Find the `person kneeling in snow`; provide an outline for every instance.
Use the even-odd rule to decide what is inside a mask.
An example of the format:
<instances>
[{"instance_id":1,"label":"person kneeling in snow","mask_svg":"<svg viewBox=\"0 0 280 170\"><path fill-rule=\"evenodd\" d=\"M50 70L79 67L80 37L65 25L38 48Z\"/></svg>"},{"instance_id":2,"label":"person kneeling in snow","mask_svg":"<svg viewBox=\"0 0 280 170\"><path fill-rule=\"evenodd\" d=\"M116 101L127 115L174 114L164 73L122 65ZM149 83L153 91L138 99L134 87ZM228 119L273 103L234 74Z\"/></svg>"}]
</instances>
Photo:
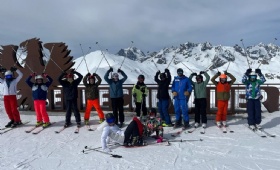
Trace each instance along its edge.
<instances>
[{"instance_id":1,"label":"person kneeling in snow","mask_svg":"<svg viewBox=\"0 0 280 170\"><path fill-rule=\"evenodd\" d=\"M115 123L115 118L113 113L107 113L105 116L106 121L101 124L101 128L103 125L103 131L101 137L101 142L102 148L104 152L111 152L110 148L108 148L107 144L112 140L117 143L121 145L128 146L140 146L145 145L145 143L142 138L143 132L143 126L139 119L137 117L133 117L133 119L127 127L125 131L119 128Z\"/></svg>"},{"instance_id":2,"label":"person kneeling in snow","mask_svg":"<svg viewBox=\"0 0 280 170\"><path fill-rule=\"evenodd\" d=\"M260 122L261 124L261 104L260 100L262 99L262 96L260 92L260 85L262 85L266 80L262 73L260 69L256 69L255 72L252 72L252 69L248 68L242 79L242 83L246 85L246 101L247 99L248 124L250 129L255 130L256 128L261 129ZM261 79L257 79L257 73L260 78Z\"/></svg>"}]
</instances>

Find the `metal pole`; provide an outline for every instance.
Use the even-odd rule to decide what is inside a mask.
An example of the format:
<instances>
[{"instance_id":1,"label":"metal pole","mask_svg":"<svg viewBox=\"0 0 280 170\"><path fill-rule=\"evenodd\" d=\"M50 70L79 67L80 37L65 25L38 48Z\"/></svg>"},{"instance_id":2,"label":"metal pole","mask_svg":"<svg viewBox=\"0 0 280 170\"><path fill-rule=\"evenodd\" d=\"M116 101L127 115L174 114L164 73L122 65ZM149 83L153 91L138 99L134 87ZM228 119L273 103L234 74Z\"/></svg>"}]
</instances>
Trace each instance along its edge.
<instances>
[{"instance_id":1,"label":"metal pole","mask_svg":"<svg viewBox=\"0 0 280 170\"><path fill-rule=\"evenodd\" d=\"M121 69L122 66L124 62L127 57L127 54L128 52L131 48L134 42L132 41L131 40L131 45L128 50L125 57L124 58L119 69Z\"/></svg>"},{"instance_id":2,"label":"metal pole","mask_svg":"<svg viewBox=\"0 0 280 170\"><path fill-rule=\"evenodd\" d=\"M109 66L110 67L111 67L103 52L101 49L100 45L99 45L97 41L96 43L98 46L102 54L106 61Z\"/></svg>"},{"instance_id":3,"label":"metal pole","mask_svg":"<svg viewBox=\"0 0 280 170\"><path fill-rule=\"evenodd\" d=\"M85 57L86 55L85 56L81 43L80 46L83 56L83 58L80 63L76 69L77 70L83 60L85 61L86 66L88 73L89 71ZM91 48L90 46L88 52L89 52ZM88 54L88 53L87 52L87 54Z\"/></svg>"},{"instance_id":4,"label":"metal pole","mask_svg":"<svg viewBox=\"0 0 280 170\"><path fill-rule=\"evenodd\" d=\"M263 63L263 59L257 68L258 70L259 68L262 64ZM278 38L274 38L274 40L272 44L274 44L277 39Z\"/></svg>"},{"instance_id":5,"label":"metal pole","mask_svg":"<svg viewBox=\"0 0 280 170\"><path fill-rule=\"evenodd\" d=\"M18 57L16 62L14 65L15 67L15 65L18 61L18 59L19 57L22 61L23 59L21 57L22 53L18 56L17 53L14 48L12 48L14 52L15 52ZM29 69L33 74L34 72L29 65L25 63L25 64Z\"/></svg>"},{"instance_id":6,"label":"metal pole","mask_svg":"<svg viewBox=\"0 0 280 170\"><path fill-rule=\"evenodd\" d=\"M247 61L249 68L251 68L249 63L248 54L243 42L243 39L239 40L242 42L243 47L246 54Z\"/></svg>"},{"instance_id":7,"label":"metal pole","mask_svg":"<svg viewBox=\"0 0 280 170\"><path fill-rule=\"evenodd\" d=\"M46 68L50 60L53 49L55 45L54 43L51 49L48 62L46 63L44 68L43 73L45 73ZM43 55L46 57L45 52Z\"/></svg>"}]
</instances>

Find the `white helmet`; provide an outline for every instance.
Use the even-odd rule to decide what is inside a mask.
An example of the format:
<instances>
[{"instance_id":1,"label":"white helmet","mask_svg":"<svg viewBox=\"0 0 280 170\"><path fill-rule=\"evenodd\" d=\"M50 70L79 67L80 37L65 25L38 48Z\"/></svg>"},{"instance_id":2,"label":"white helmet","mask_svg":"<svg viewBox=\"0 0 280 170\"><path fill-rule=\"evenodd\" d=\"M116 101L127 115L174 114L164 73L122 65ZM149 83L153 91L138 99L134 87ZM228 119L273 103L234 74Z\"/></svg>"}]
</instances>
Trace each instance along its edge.
<instances>
[{"instance_id":1,"label":"white helmet","mask_svg":"<svg viewBox=\"0 0 280 170\"><path fill-rule=\"evenodd\" d=\"M257 75L255 71L253 71L248 75L251 76L257 76Z\"/></svg>"},{"instance_id":2,"label":"white helmet","mask_svg":"<svg viewBox=\"0 0 280 170\"><path fill-rule=\"evenodd\" d=\"M5 76L8 76L14 74L9 70L5 72Z\"/></svg>"},{"instance_id":3,"label":"white helmet","mask_svg":"<svg viewBox=\"0 0 280 170\"><path fill-rule=\"evenodd\" d=\"M43 79L44 78L40 75L36 75L38 76L35 76L35 80L39 79Z\"/></svg>"}]
</instances>

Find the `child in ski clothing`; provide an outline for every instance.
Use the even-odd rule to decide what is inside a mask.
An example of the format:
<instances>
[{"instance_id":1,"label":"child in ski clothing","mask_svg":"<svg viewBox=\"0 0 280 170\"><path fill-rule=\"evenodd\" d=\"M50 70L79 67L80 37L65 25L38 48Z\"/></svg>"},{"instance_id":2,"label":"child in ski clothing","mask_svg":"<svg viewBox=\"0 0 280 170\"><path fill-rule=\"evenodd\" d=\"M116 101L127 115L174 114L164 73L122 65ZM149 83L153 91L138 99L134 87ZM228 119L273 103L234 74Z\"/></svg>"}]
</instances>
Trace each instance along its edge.
<instances>
[{"instance_id":1,"label":"child in ski clothing","mask_svg":"<svg viewBox=\"0 0 280 170\"><path fill-rule=\"evenodd\" d=\"M164 127L168 126L172 126L170 117L168 112L169 102L169 97L170 99L169 92L169 85L171 81L171 78L170 71L167 69L166 68L164 73L160 73L160 71L157 72L154 78L158 85L157 97L158 99L158 110L163 121L163 125ZM160 79L157 77L160 76Z\"/></svg>"},{"instance_id":2,"label":"child in ski clothing","mask_svg":"<svg viewBox=\"0 0 280 170\"><path fill-rule=\"evenodd\" d=\"M256 69L255 72L252 72L252 69L248 69L244 75L242 79L242 83L246 85L246 95L247 105L248 119L247 117L249 127L254 130L256 128L261 129L260 123L261 123L261 101L262 96L260 92L261 92L260 85L264 84L264 83L266 80L262 73L260 69ZM261 77L259 78L261 79L257 79L257 76Z\"/></svg>"},{"instance_id":3,"label":"child in ski clothing","mask_svg":"<svg viewBox=\"0 0 280 170\"><path fill-rule=\"evenodd\" d=\"M163 131L164 131L163 129L162 122L160 117L157 117L156 113L156 109L153 108L149 114L149 116L145 123L144 124L145 129L144 132L145 136L151 136L155 131L156 133L155 139L157 139L157 143L159 143L163 141Z\"/></svg>"},{"instance_id":4,"label":"child in ski clothing","mask_svg":"<svg viewBox=\"0 0 280 170\"><path fill-rule=\"evenodd\" d=\"M138 78L137 84L134 85L132 89L132 93L135 100L136 110L137 117L143 116L140 118L143 119L145 121L147 115L146 100L145 100L148 93L148 91L147 87L144 82L145 78L144 75L139 75ZM144 115L139 114L141 113L141 109L143 114Z\"/></svg>"},{"instance_id":5,"label":"child in ski clothing","mask_svg":"<svg viewBox=\"0 0 280 170\"><path fill-rule=\"evenodd\" d=\"M110 72L114 72L113 71L113 68L111 68L105 73L104 77L105 81L109 84L110 88L109 92L110 94L111 101L114 117L115 115L115 124L119 125L120 129L123 125L124 119L124 111L123 107L124 103L123 94L123 83L126 81L127 77L127 76L122 70L118 69L117 71L118 73L114 73L112 74L112 78L110 80L108 77ZM120 73L123 77L122 79L119 79L119 74L117 74ZM119 124L117 123L120 122Z\"/></svg>"},{"instance_id":6,"label":"child in ski clothing","mask_svg":"<svg viewBox=\"0 0 280 170\"><path fill-rule=\"evenodd\" d=\"M85 86L85 90L86 102L87 102L86 107L84 118L86 126L87 124L88 126L90 115L90 113L93 106L96 110L98 114L100 121L98 122L102 123L104 120L104 114L100 106L99 101L99 91L98 87L101 83L102 81L99 75L95 73L92 74L92 75L89 73L83 78L83 82ZM97 79L97 82L94 80Z\"/></svg>"},{"instance_id":7,"label":"child in ski clothing","mask_svg":"<svg viewBox=\"0 0 280 170\"><path fill-rule=\"evenodd\" d=\"M66 105L66 119L64 127L67 127L71 125L71 118L72 110L73 110L75 117L77 125L79 128L81 125L81 118L80 113L78 109L77 103L78 91L78 86L82 80L83 76L79 73L74 70L71 70L69 74L68 74L64 72L59 76L58 80L61 85L62 85L64 94L64 97ZM78 76L78 78L76 79L74 79L74 74ZM66 77L66 80L62 79Z\"/></svg>"},{"instance_id":8,"label":"child in ski clothing","mask_svg":"<svg viewBox=\"0 0 280 170\"><path fill-rule=\"evenodd\" d=\"M188 77L186 77L183 73L183 69L179 68L178 70L177 68L177 75L179 75L175 77L172 84L172 92L174 100L174 106L176 117L176 121L174 126L175 128L181 126L182 123L180 118L182 113L183 117L184 125L184 128L187 128L189 126L189 122L188 107L187 102L192 90L191 82Z\"/></svg>"},{"instance_id":9,"label":"child in ski clothing","mask_svg":"<svg viewBox=\"0 0 280 170\"><path fill-rule=\"evenodd\" d=\"M127 127L125 131L119 128L115 123L115 118L113 113L108 113L105 115L106 121L106 122L101 123L103 124L105 123L101 137L101 142L102 148L104 152L111 152L110 147L109 149L107 145L110 141L111 140L121 145L128 146L139 146L144 145L143 138L142 140L143 130L143 126L139 119L137 117L133 117L133 119L129 125Z\"/></svg>"},{"instance_id":10,"label":"child in ski clothing","mask_svg":"<svg viewBox=\"0 0 280 170\"><path fill-rule=\"evenodd\" d=\"M11 67L11 69L6 71L5 73L5 77L4 79L0 78L0 83L2 83L4 87L3 96L4 94L4 104L6 112L10 120L10 122L4 127L15 127L22 124L19 112L17 108L17 97L16 99L17 91L17 85L23 75L21 71L14 67ZM19 75L15 78L13 76L13 72L15 72Z\"/></svg>"},{"instance_id":11,"label":"child in ski clothing","mask_svg":"<svg viewBox=\"0 0 280 170\"><path fill-rule=\"evenodd\" d=\"M26 83L31 87L32 91L32 95L34 102L34 108L36 113L37 119L36 127L37 126L41 126L42 124L44 128L49 126L50 124L50 122L48 114L46 110L46 105L47 93L48 87L52 84L53 80L52 78L45 73L42 74L44 75L37 75L36 77L35 74L36 73L32 73L26 80ZM34 77L35 76L35 79L35 83L31 82L31 78ZM45 84L43 81L43 76L48 80Z\"/></svg>"},{"instance_id":12,"label":"child in ski clothing","mask_svg":"<svg viewBox=\"0 0 280 170\"><path fill-rule=\"evenodd\" d=\"M210 77L207 72L201 71L199 75L195 74L197 73L192 73L189 78L190 79L194 89L194 93L195 101L194 99L195 109L195 123L194 127L197 128L199 125L201 119L202 127L205 128L206 128L207 121L206 110L207 103L206 96L206 87L210 79ZM192 79L195 75L196 77L196 82L192 81ZM203 76L201 75L204 75L206 79L203 82Z\"/></svg>"},{"instance_id":13,"label":"child in ski clothing","mask_svg":"<svg viewBox=\"0 0 280 170\"><path fill-rule=\"evenodd\" d=\"M212 83L216 86L217 100L218 103L217 104L218 108L216 116L216 122L217 126L221 127L222 125L225 126L226 126L226 120L228 108L228 102L230 98L230 91L231 87L236 80L236 78L231 74L226 71L222 74L219 72L214 75L211 79ZM227 81L227 76L229 76L231 80L229 81ZM219 81L218 82L214 80L218 77L219 77Z\"/></svg>"}]
</instances>

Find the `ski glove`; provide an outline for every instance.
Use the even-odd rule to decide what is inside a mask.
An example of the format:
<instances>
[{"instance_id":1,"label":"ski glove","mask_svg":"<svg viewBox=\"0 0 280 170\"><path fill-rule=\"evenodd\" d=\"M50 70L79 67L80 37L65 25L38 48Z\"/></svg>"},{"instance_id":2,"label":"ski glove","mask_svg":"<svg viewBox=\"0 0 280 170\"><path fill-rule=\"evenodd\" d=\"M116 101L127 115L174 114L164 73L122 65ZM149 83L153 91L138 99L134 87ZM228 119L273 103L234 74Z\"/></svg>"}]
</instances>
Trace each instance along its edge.
<instances>
[{"instance_id":1,"label":"ski glove","mask_svg":"<svg viewBox=\"0 0 280 170\"><path fill-rule=\"evenodd\" d=\"M92 74L88 73L87 74L86 76L90 76Z\"/></svg>"},{"instance_id":2,"label":"ski glove","mask_svg":"<svg viewBox=\"0 0 280 170\"><path fill-rule=\"evenodd\" d=\"M43 77L47 77L49 75L47 73L43 73L42 75Z\"/></svg>"},{"instance_id":3,"label":"ski glove","mask_svg":"<svg viewBox=\"0 0 280 170\"><path fill-rule=\"evenodd\" d=\"M166 73L170 72L169 69L166 68L165 70L165 74Z\"/></svg>"},{"instance_id":4,"label":"ski glove","mask_svg":"<svg viewBox=\"0 0 280 170\"><path fill-rule=\"evenodd\" d=\"M228 72L226 71L223 72L225 73L223 74L228 75Z\"/></svg>"},{"instance_id":5,"label":"ski glove","mask_svg":"<svg viewBox=\"0 0 280 170\"><path fill-rule=\"evenodd\" d=\"M222 74L219 72L219 71L215 74L219 76Z\"/></svg>"},{"instance_id":6,"label":"ski glove","mask_svg":"<svg viewBox=\"0 0 280 170\"><path fill-rule=\"evenodd\" d=\"M172 92L173 96L177 96L178 95L177 92Z\"/></svg>"},{"instance_id":7,"label":"ski glove","mask_svg":"<svg viewBox=\"0 0 280 170\"><path fill-rule=\"evenodd\" d=\"M247 69L247 70L245 74L248 76L249 76L249 75L252 71L252 69L251 68Z\"/></svg>"},{"instance_id":8,"label":"ski glove","mask_svg":"<svg viewBox=\"0 0 280 170\"><path fill-rule=\"evenodd\" d=\"M107 71L112 72L113 72L113 68L111 66L109 70Z\"/></svg>"},{"instance_id":9,"label":"ski glove","mask_svg":"<svg viewBox=\"0 0 280 170\"><path fill-rule=\"evenodd\" d=\"M107 153L112 151L110 150L112 149L107 148L104 148L103 151Z\"/></svg>"},{"instance_id":10,"label":"ski glove","mask_svg":"<svg viewBox=\"0 0 280 170\"><path fill-rule=\"evenodd\" d=\"M31 73L30 76L32 77L36 75L35 71L34 73Z\"/></svg>"},{"instance_id":11,"label":"ski glove","mask_svg":"<svg viewBox=\"0 0 280 170\"><path fill-rule=\"evenodd\" d=\"M262 74L260 69L255 69L255 72L260 75Z\"/></svg>"},{"instance_id":12,"label":"ski glove","mask_svg":"<svg viewBox=\"0 0 280 170\"><path fill-rule=\"evenodd\" d=\"M156 73L156 75L159 75L160 73L159 69Z\"/></svg>"},{"instance_id":13,"label":"ski glove","mask_svg":"<svg viewBox=\"0 0 280 170\"><path fill-rule=\"evenodd\" d=\"M197 73L193 73L190 75L194 76L197 76Z\"/></svg>"},{"instance_id":14,"label":"ski glove","mask_svg":"<svg viewBox=\"0 0 280 170\"><path fill-rule=\"evenodd\" d=\"M189 96L191 94L187 91L185 91L184 94L185 96Z\"/></svg>"},{"instance_id":15,"label":"ski glove","mask_svg":"<svg viewBox=\"0 0 280 170\"><path fill-rule=\"evenodd\" d=\"M118 73L123 71L119 68L117 71Z\"/></svg>"},{"instance_id":16,"label":"ski glove","mask_svg":"<svg viewBox=\"0 0 280 170\"><path fill-rule=\"evenodd\" d=\"M200 71L200 73L201 75L205 73L205 71Z\"/></svg>"},{"instance_id":17,"label":"ski glove","mask_svg":"<svg viewBox=\"0 0 280 170\"><path fill-rule=\"evenodd\" d=\"M11 71L13 72L17 70L17 68L15 67L11 67L10 70Z\"/></svg>"}]
</instances>

